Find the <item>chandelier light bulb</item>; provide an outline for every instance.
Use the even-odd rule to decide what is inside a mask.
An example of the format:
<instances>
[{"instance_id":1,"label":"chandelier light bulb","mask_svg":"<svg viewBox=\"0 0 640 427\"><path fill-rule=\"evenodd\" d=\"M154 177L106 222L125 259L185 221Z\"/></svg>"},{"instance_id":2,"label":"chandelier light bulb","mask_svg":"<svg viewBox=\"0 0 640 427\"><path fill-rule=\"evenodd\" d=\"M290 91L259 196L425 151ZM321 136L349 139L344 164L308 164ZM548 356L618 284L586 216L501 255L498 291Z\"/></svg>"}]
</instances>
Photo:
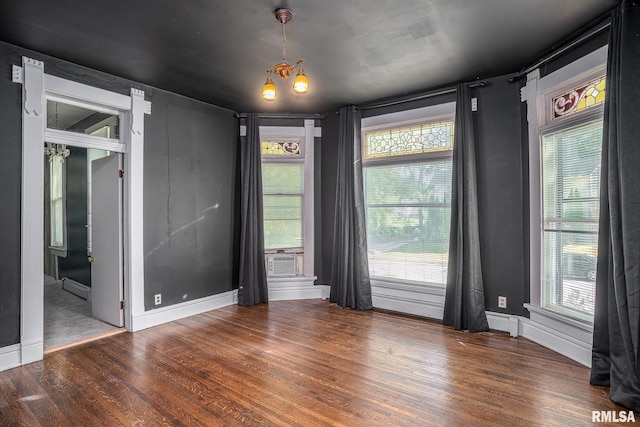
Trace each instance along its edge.
<instances>
[{"instance_id":1,"label":"chandelier light bulb","mask_svg":"<svg viewBox=\"0 0 640 427\"><path fill-rule=\"evenodd\" d=\"M272 70L267 70L267 79L265 85L264 84L262 95L264 99L268 101L272 101L276 99L276 91L274 83L271 77Z\"/></svg>"},{"instance_id":2,"label":"chandelier light bulb","mask_svg":"<svg viewBox=\"0 0 640 427\"><path fill-rule=\"evenodd\" d=\"M309 82L307 77L304 73L304 70L302 66L303 60L299 60L297 64L298 68L298 72L296 76L294 81L293 88L294 92L299 93L307 93L309 89Z\"/></svg>"}]
</instances>

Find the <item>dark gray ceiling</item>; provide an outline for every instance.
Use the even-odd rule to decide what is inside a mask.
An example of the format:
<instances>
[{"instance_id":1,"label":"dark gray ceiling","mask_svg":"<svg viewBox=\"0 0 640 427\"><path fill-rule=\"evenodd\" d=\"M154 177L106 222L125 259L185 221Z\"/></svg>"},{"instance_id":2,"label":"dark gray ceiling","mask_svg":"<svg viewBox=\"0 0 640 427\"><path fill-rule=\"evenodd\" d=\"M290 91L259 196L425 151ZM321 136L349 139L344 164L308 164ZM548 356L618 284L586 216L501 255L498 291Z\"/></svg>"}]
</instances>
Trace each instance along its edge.
<instances>
[{"instance_id":1,"label":"dark gray ceiling","mask_svg":"<svg viewBox=\"0 0 640 427\"><path fill-rule=\"evenodd\" d=\"M241 112L313 113L373 100L516 71L536 60L556 43L594 21L618 4L619 0L280 0L82 0L18 0L2 2L0 18L0 40L31 49L86 66ZM289 7L296 16L287 26L288 62L303 58L311 89L307 95L296 95L291 91L292 77L285 81L275 78L279 98L271 103L261 99L261 89L266 77L265 70L281 61L281 27L273 15L275 8Z\"/></svg>"}]
</instances>

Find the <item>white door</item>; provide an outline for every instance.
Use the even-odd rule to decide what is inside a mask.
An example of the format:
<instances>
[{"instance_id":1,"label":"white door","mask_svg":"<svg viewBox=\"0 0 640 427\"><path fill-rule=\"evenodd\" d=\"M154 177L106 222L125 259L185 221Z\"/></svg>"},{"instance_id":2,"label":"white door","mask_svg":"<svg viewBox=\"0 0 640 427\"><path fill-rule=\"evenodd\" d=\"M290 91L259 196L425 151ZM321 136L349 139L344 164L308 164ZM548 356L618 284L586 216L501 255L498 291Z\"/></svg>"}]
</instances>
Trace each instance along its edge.
<instances>
[{"instance_id":1,"label":"white door","mask_svg":"<svg viewBox=\"0 0 640 427\"><path fill-rule=\"evenodd\" d=\"M122 214L122 180L119 175L121 167L121 155L117 153L92 161L92 182L91 195L92 225L91 229L92 239L91 293L92 305L92 316L98 319L117 326L124 326L124 314L121 304L123 297L123 273Z\"/></svg>"}]
</instances>

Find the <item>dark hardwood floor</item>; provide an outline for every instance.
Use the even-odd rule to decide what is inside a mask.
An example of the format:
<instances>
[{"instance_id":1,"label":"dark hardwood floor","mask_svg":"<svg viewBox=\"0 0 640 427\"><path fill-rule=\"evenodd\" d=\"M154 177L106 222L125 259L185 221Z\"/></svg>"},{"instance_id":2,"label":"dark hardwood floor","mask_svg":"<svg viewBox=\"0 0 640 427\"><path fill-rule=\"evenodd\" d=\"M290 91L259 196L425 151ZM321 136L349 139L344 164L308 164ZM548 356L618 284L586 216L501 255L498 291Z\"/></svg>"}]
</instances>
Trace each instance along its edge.
<instances>
[{"instance_id":1,"label":"dark hardwood floor","mask_svg":"<svg viewBox=\"0 0 640 427\"><path fill-rule=\"evenodd\" d=\"M464 333L443 326L438 322L378 311L360 312L340 308L322 300L276 302L251 308L232 306L131 334L124 333L45 355L44 361L0 373L0 425L53 426L167 425L172 426L292 425L399 426L568 426L591 425L592 411L623 410L608 399L608 389L589 385L589 369L523 338L513 338L503 333Z\"/></svg>"}]
</instances>

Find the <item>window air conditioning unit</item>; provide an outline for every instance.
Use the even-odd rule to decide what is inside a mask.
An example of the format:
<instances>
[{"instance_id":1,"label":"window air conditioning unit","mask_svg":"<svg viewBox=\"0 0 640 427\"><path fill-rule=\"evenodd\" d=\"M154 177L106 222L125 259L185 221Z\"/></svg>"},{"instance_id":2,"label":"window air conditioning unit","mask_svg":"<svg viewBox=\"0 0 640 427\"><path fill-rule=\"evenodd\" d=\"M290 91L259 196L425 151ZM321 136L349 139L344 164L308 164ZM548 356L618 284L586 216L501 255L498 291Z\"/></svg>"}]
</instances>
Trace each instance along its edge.
<instances>
[{"instance_id":1,"label":"window air conditioning unit","mask_svg":"<svg viewBox=\"0 0 640 427\"><path fill-rule=\"evenodd\" d=\"M297 274L297 269L296 254L274 254L272 255L267 255L267 277L296 276Z\"/></svg>"}]
</instances>

